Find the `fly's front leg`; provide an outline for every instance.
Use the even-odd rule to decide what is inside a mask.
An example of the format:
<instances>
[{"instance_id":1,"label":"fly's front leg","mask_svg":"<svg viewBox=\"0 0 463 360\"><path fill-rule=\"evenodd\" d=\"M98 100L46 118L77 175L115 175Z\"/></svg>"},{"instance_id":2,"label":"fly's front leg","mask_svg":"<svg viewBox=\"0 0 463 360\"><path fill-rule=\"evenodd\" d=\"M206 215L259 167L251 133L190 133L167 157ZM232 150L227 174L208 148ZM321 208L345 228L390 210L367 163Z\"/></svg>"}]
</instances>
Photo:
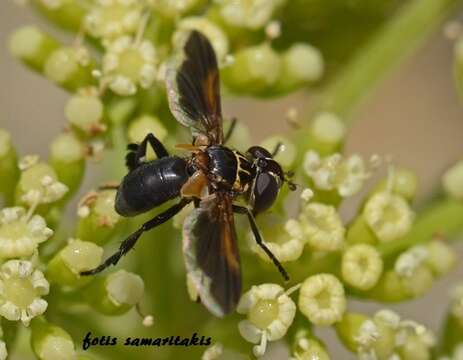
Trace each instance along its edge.
<instances>
[{"instance_id":1,"label":"fly's front leg","mask_svg":"<svg viewBox=\"0 0 463 360\"><path fill-rule=\"evenodd\" d=\"M285 280L288 281L290 277L279 261L275 256L265 244L259 231L253 215L249 209L241 206L233 205L233 212L241 214L246 214L248 218L253 234L257 243L272 261L279 271Z\"/></svg>"},{"instance_id":2,"label":"fly's front leg","mask_svg":"<svg viewBox=\"0 0 463 360\"><path fill-rule=\"evenodd\" d=\"M150 230L163 223L169 220L183 209L191 200L187 199L182 199L178 204L174 205L162 213L156 216L152 219L145 223L137 230L122 242L118 249L113 255L108 258L100 265L98 267L91 270L81 272L80 275L93 275L98 273L104 270L108 267L112 265L116 265L120 259L124 255L133 248L137 241L144 232Z\"/></svg>"}]
</instances>

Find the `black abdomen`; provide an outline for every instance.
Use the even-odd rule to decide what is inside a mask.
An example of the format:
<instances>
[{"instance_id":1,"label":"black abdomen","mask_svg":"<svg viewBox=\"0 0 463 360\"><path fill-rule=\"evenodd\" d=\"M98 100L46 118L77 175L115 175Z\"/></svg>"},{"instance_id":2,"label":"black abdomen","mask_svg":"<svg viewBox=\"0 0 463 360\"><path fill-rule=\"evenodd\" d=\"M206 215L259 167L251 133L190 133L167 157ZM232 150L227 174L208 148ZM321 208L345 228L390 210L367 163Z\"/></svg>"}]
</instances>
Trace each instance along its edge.
<instances>
[{"instance_id":1,"label":"black abdomen","mask_svg":"<svg viewBox=\"0 0 463 360\"><path fill-rule=\"evenodd\" d=\"M147 211L165 202L178 196L182 186L187 180L189 176L187 169L187 163L184 159L174 156L170 156L145 163L136 168L125 176L117 192L115 207L117 212L123 216L134 216Z\"/></svg>"}]
</instances>

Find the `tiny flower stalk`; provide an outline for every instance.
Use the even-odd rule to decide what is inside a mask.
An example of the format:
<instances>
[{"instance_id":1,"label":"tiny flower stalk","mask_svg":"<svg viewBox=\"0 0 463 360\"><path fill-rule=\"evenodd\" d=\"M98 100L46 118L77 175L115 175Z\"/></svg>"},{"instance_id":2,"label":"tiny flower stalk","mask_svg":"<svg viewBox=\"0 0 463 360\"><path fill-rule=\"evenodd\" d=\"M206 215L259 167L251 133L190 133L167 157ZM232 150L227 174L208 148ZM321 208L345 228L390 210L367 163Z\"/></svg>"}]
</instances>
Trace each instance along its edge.
<instances>
[{"instance_id":1,"label":"tiny flower stalk","mask_svg":"<svg viewBox=\"0 0 463 360\"><path fill-rule=\"evenodd\" d=\"M56 254L50 261L48 265L46 274L50 282L62 286L79 287L92 281L92 277L86 277L80 276L80 272L93 269L99 265L102 259L103 249L95 244L91 242L82 241L78 239L70 239L67 245Z\"/></svg>"},{"instance_id":2,"label":"tiny flower stalk","mask_svg":"<svg viewBox=\"0 0 463 360\"><path fill-rule=\"evenodd\" d=\"M18 29L13 33L11 35L9 41L9 49L12 55L20 60L29 67L34 70L43 73L46 62L50 56L59 46L58 41L34 26L25 26Z\"/></svg>"},{"instance_id":3,"label":"tiny flower stalk","mask_svg":"<svg viewBox=\"0 0 463 360\"><path fill-rule=\"evenodd\" d=\"M88 287L84 289L84 296L88 304L103 314L110 315L119 315L125 313L138 304L142 298L144 291L144 283L140 276L123 270L120 270L107 275L99 277L92 282Z\"/></svg>"},{"instance_id":4,"label":"tiny flower stalk","mask_svg":"<svg viewBox=\"0 0 463 360\"><path fill-rule=\"evenodd\" d=\"M120 231L123 223L120 216L114 209L116 192L115 190L102 190L104 191L91 192L84 196L79 203L77 213L79 218L76 233L77 237L84 240L93 242L99 245L104 244Z\"/></svg>"},{"instance_id":5,"label":"tiny flower stalk","mask_svg":"<svg viewBox=\"0 0 463 360\"><path fill-rule=\"evenodd\" d=\"M19 178L19 169L17 165L17 157L16 152L12 145L11 140L10 134L5 130L0 128L0 178L2 179L0 182L0 192L4 197L6 204L12 204L14 197L14 189L17 182Z\"/></svg>"},{"instance_id":6,"label":"tiny flower stalk","mask_svg":"<svg viewBox=\"0 0 463 360\"><path fill-rule=\"evenodd\" d=\"M82 181L85 171L85 146L76 136L69 132L58 135L50 145L50 164L53 168L60 182L67 186L68 191L64 199L68 198L77 191Z\"/></svg>"},{"instance_id":7,"label":"tiny flower stalk","mask_svg":"<svg viewBox=\"0 0 463 360\"><path fill-rule=\"evenodd\" d=\"M95 79L92 73L95 65L88 49L82 46L76 46L74 47L61 47L52 52L45 62L44 69L44 75L58 85L70 91L74 91L80 88L93 85L95 84Z\"/></svg>"},{"instance_id":8,"label":"tiny flower stalk","mask_svg":"<svg viewBox=\"0 0 463 360\"><path fill-rule=\"evenodd\" d=\"M42 317L38 317L32 321L31 328L31 345L35 355L41 360L77 360L78 358L72 338L65 330L49 322Z\"/></svg>"}]
</instances>

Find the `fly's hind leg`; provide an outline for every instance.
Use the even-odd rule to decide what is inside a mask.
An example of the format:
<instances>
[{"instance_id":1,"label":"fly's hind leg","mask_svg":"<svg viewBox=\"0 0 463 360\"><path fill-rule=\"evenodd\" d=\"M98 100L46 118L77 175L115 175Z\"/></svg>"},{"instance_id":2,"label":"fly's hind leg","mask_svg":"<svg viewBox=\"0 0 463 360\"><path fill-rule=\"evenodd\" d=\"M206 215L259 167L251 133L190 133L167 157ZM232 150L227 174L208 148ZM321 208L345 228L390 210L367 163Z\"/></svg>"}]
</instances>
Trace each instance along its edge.
<instances>
[{"instance_id":1,"label":"fly's hind leg","mask_svg":"<svg viewBox=\"0 0 463 360\"><path fill-rule=\"evenodd\" d=\"M149 144L155 153L158 158L161 158L169 156L169 153L159 139L158 139L151 133L149 133L140 144L130 143L127 148L129 152L127 153L126 158L126 165L130 171L134 169L144 162L146 156L147 144Z\"/></svg>"},{"instance_id":2,"label":"fly's hind leg","mask_svg":"<svg viewBox=\"0 0 463 360\"><path fill-rule=\"evenodd\" d=\"M117 251L103 262L102 264L95 268L90 270L81 272L80 275L93 275L101 272L111 265L116 265L120 259L124 255L133 248L137 241L143 233L152 229L157 226L162 224L170 219L182 210L191 200L186 199L182 199L181 201L142 225L142 226L122 242Z\"/></svg>"}]
</instances>

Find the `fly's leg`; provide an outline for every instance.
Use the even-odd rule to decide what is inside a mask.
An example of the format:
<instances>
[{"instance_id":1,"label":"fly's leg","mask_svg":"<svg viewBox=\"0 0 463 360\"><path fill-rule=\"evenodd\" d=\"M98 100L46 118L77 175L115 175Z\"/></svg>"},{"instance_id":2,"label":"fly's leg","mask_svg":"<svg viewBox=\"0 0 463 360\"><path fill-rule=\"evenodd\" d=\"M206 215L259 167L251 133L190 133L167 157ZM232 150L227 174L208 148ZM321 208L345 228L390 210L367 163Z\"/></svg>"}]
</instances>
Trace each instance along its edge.
<instances>
[{"instance_id":1,"label":"fly's leg","mask_svg":"<svg viewBox=\"0 0 463 360\"><path fill-rule=\"evenodd\" d=\"M120 259L124 255L133 248L137 241L144 232L148 231L165 222L170 219L182 210L191 200L187 199L183 199L175 205L174 205L162 213L156 216L152 219L143 224L142 226L122 242L117 251L103 262L102 264L95 268L90 270L81 272L80 275L93 275L98 273L104 270L108 267L112 265L116 265Z\"/></svg>"},{"instance_id":2,"label":"fly's leg","mask_svg":"<svg viewBox=\"0 0 463 360\"><path fill-rule=\"evenodd\" d=\"M285 280L288 281L290 277L279 261L266 245L264 244L253 215L249 209L241 206L233 205L233 212L241 214L246 214L248 218L253 234L257 243L263 250L272 261L279 271Z\"/></svg>"},{"instance_id":3,"label":"fly's leg","mask_svg":"<svg viewBox=\"0 0 463 360\"><path fill-rule=\"evenodd\" d=\"M169 153L159 139L158 139L151 133L149 133L140 144L134 144L136 143L129 144L127 148L129 151L126 156L126 164L130 172L144 162L146 154L147 144L149 144L154 151L157 157L161 158L169 156Z\"/></svg>"}]
</instances>

